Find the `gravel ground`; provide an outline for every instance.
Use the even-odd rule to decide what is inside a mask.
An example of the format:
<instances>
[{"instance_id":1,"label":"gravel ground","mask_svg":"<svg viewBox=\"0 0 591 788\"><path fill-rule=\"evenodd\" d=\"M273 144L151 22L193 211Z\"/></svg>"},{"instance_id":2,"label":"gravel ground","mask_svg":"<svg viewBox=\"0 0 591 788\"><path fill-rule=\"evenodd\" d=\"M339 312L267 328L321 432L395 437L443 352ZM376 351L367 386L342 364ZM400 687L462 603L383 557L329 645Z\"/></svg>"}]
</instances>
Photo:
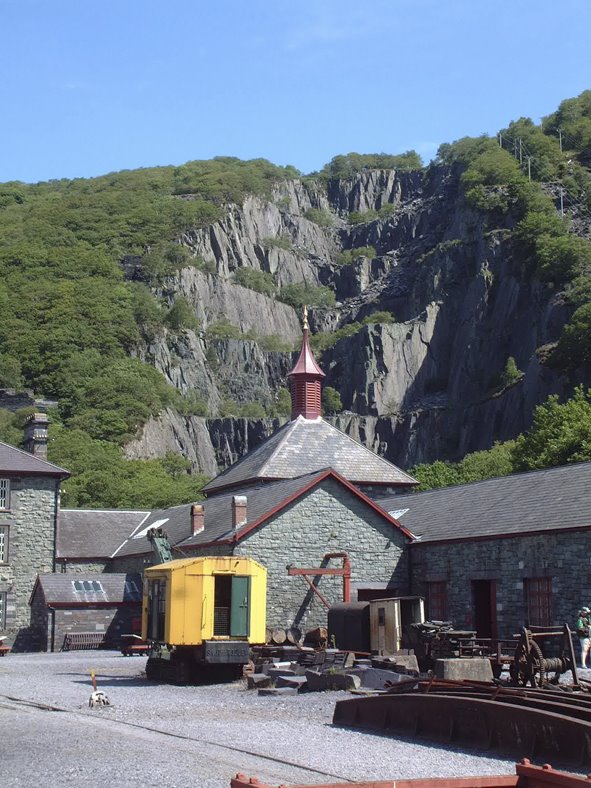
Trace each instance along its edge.
<instances>
[{"instance_id":1,"label":"gravel ground","mask_svg":"<svg viewBox=\"0 0 591 788\"><path fill-rule=\"evenodd\" d=\"M335 701L349 696L343 692L319 693L285 697L260 697L241 682L204 686L180 687L148 683L144 676L145 658L125 658L117 652L83 652L13 655L0 659L0 740L2 744L0 779L2 785L61 785L126 786L229 788L230 778L239 771L272 783L319 783L336 780L390 779L501 774L514 774L514 759L492 758L485 753L438 746L333 727L331 723ZM112 705L90 710L91 670L96 672L98 689L105 691ZM42 710L33 703L57 707L61 712Z\"/></svg>"}]
</instances>

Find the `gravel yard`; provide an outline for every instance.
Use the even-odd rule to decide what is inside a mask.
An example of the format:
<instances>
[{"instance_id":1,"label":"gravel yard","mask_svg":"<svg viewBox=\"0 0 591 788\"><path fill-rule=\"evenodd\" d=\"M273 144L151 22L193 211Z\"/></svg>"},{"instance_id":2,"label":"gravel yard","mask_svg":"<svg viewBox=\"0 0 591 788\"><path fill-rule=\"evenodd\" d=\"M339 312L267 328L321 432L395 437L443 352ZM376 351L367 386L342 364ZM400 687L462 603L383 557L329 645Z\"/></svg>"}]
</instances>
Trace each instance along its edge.
<instances>
[{"instance_id":1,"label":"gravel yard","mask_svg":"<svg viewBox=\"0 0 591 788\"><path fill-rule=\"evenodd\" d=\"M239 771L272 783L320 783L330 781L514 773L514 759L491 758L484 753L470 752L336 728L331 723L335 700L347 697L345 692L312 693L289 697L260 697L242 683L181 687L148 683L144 677L145 657L125 658L117 652L81 651L68 653L12 655L0 659L0 687L1 785L32 785L137 786L229 788L230 777ZM96 672L98 688L106 692L112 706L90 709L91 669ZM50 712L38 706L55 706Z\"/></svg>"}]
</instances>

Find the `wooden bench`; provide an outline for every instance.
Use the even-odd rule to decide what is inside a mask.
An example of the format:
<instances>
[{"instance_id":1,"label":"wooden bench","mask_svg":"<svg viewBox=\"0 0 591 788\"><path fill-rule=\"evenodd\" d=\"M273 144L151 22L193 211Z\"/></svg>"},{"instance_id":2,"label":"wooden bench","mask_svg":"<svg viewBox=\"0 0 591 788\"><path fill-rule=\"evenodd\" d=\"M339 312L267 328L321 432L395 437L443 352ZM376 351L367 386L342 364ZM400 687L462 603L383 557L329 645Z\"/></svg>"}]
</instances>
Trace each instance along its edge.
<instances>
[{"instance_id":1,"label":"wooden bench","mask_svg":"<svg viewBox=\"0 0 591 788\"><path fill-rule=\"evenodd\" d=\"M0 657L2 657L9 653L11 651L11 647L6 645L0 644Z\"/></svg>"},{"instance_id":2,"label":"wooden bench","mask_svg":"<svg viewBox=\"0 0 591 788\"><path fill-rule=\"evenodd\" d=\"M102 632L80 632L76 633L69 633L64 636L64 640L61 651L78 650L86 650L103 648L107 645L106 640L106 633Z\"/></svg>"}]
</instances>

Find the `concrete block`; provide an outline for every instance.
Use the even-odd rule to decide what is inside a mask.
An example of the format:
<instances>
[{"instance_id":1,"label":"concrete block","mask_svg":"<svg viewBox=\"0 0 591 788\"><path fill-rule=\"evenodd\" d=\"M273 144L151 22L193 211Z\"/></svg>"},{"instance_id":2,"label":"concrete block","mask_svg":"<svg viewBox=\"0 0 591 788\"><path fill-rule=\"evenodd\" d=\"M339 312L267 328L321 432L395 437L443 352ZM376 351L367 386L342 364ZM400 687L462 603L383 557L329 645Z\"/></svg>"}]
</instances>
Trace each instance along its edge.
<instances>
[{"instance_id":1,"label":"concrete block","mask_svg":"<svg viewBox=\"0 0 591 788\"><path fill-rule=\"evenodd\" d=\"M307 683L307 679L305 676L289 675L284 676L279 676L276 681L276 688L285 687L295 687L298 689L302 689L306 687Z\"/></svg>"},{"instance_id":2,"label":"concrete block","mask_svg":"<svg viewBox=\"0 0 591 788\"><path fill-rule=\"evenodd\" d=\"M385 689L386 682L396 683L408 681L410 677L406 674L401 674L391 670L384 670L376 668L370 668L363 671L359 674L361 681L361 686L365 688L374 689Z\"/></svg>"},{"instance_id":3,"label":"concrete block","mask_svg":"<svg viewBox=\"0 0 591 788\"><path fill-rule=\"evenodd\" d=\"M298 687L283 687L279 688L268 688L258 689L258 696L276 696L293 695L297 695L298 691Z\"/></svg>"},{"instance_id":4,"label":"concrete block","mask_svg":"<svg viewBox=\"0 0 591 788\"><path fill-rule=\"evenodd\" d=\"M267 673L268 676L275 680L280 676L291 675L295 675L295 672L288 667L282 668L273 667L268 670Z\"/></svg>"},{"instance_id":5,"label":"concrete block","mask_svg":"<svg viewBox=\"0 0 591 788\"><path fill-rule=\"evenodd\" d=\"M264 688L272 686L273 682L272 678L266 674L262 673L255 673L247 677L247 689Z\"/></svg>"},{"instance_id":6,"label":"concrete block","mask_svg":"<svg viewBox=\"0 0 591 788\"><path fill-rule=\"evenodd\" d=\"M305 675L307 682L306 688L310 691L347 690L358 689L361 685L361 678L357 675L342 673L317 673L316 671L308 670Z\"/></svg>"},{"instance_id":7,"label":"concrete block","mask_svg":"<svg viewBox=\"0 0 591 788\"><path fill-rule=\"evenodd\" d=\"M373 667L384 669L390 669L400 673L408 672L412 674L418 674L419 668L417 658L414 654L397 654L393 655L381 656L372 658L371 663Z\"/></svg>"},{"instance_id":8,"label":"concrete block","mask_svg":"<svg viewBox=\"0 0 591 788\"><path fill-rule=\"evenodd\" d=\"M435 676L440 679L463 680L463 679L492 682L493 676L490 660L485 658L447 658L435 660Z\"/></svg>"}]
</instances>

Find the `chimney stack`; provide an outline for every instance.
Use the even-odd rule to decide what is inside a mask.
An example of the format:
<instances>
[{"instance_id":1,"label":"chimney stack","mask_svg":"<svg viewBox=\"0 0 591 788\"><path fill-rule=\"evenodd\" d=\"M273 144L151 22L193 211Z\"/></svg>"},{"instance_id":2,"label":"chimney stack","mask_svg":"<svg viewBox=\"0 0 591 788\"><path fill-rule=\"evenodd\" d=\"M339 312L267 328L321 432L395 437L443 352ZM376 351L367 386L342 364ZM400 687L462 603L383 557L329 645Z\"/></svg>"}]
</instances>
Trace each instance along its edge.
<instances>
[{"instance_id":1,"label":"chimney stack","mask_svg":"<svg viewBox=\"0 0 591 788\"><path fill-rule=\"evenodd\" d=\"M235 495L232 500L232 526L234 530L236 530L247 522L247 496Z\"/></svg>"},{"instance_id":2,"label":"chimney stack","mask_svg":"<svg viewBox=\"0 0 591 788\"><path fill-rule=\"evenodd\" d=\"M24 428L24 447L26 451L43 460L47 460L48 426L49 420L46 414L42 413L35 413L27 418Z\"/></svg>"},{"instance_id":3,"label":"chimney stack","mask_svg":"<svg viewBox=\"0 0 591 788\"><path fill-rule=\"evenodd\" d=\"M193 504L191 507L191 532L193 536L203 531L204 529L204 506L201 504Z\"/></svg>"}]
</instances>

